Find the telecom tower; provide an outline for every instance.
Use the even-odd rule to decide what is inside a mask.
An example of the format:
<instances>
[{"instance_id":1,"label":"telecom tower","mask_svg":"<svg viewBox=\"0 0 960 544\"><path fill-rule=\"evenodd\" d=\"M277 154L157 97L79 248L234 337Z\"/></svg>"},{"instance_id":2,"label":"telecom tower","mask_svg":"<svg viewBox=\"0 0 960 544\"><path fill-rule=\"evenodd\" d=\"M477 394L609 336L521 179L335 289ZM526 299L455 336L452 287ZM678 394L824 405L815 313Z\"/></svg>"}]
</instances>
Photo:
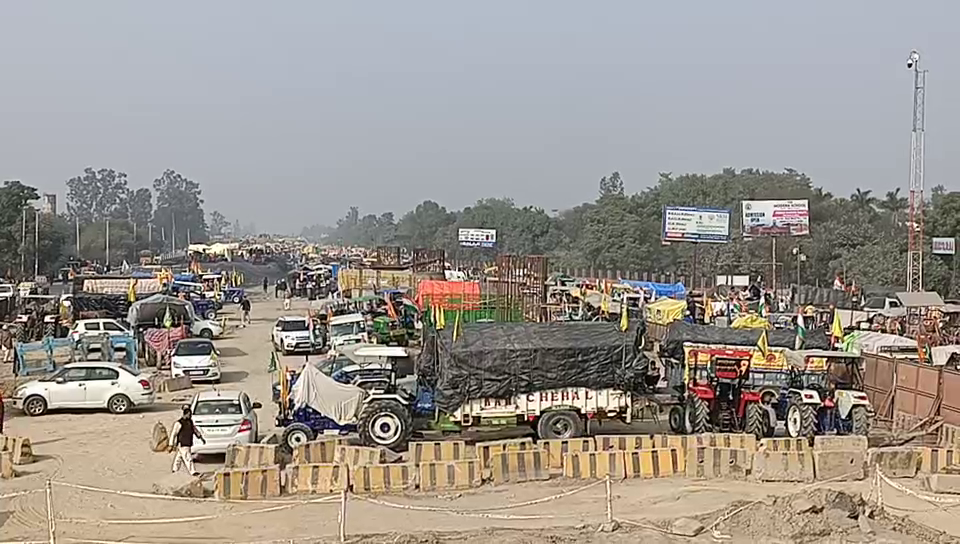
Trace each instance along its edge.
<instances>
[{"instance_id":1,"label":"telecom tower","mask_svg":"<svg viewBox=\"0 0 960 544\"><path fill-rule=\"evenodd\" d=\"M914 100L911 145L909 191L907 292L923 292L923 237L924 221L923 217L924 173L925 88L926 71L920 69L920 56L917 50L912 50L907 61L907 68L914 71Z\"/></svg>"}]
</instances>

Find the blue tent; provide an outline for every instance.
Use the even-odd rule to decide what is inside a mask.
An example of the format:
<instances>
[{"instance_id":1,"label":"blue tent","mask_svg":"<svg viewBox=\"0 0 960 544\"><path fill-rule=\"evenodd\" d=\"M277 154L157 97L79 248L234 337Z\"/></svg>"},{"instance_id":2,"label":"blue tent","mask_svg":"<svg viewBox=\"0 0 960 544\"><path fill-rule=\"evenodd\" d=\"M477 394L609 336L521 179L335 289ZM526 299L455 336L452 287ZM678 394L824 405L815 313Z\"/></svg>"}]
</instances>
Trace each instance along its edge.
<instances>
[{"instance_id":1,"label":"blue tent","mask_svg":"<svg viewBox=\"0 0 960 544\"><path fill-rule=\"evenodd\" d=\"M663 297L678 298L683 298L686 293L686 289L683 283L678 282L674 284L661 283L644 281L620 279L619 282L634 288L643 289L647 291L653 291L657 298Z\"/></svg>"}]
</instances>

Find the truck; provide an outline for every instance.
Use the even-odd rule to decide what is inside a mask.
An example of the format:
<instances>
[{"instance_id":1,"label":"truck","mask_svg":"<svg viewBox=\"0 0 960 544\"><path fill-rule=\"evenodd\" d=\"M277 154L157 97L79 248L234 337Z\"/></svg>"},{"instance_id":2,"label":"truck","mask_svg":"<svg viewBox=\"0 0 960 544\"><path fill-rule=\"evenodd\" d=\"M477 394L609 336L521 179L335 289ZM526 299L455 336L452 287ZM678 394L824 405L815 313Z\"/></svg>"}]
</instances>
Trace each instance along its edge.
<instances>
[{"instance_id":1,"label":"truck","mask_svg":"<svg viewBox=\"0 0 960 544\"><path fill-rule=\"evenodd\" d=\"M361 343L369 343L369 339L366 324L366 319L362 313L352 313L350 314L334 316L328 321L329 331L329 343L331 349L335 349L341 346L345 345Z\"/></svg>"}]
</instances>

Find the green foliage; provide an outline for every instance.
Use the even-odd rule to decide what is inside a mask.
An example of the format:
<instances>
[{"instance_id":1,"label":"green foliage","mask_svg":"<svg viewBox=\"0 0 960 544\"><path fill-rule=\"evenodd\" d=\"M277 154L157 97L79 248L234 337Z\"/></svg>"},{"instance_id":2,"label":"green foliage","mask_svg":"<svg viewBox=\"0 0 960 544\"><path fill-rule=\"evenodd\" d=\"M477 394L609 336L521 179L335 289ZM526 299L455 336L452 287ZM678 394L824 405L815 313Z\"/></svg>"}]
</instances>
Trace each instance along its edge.
<instances>
[{"instance_id":1,"label":"green foliage","mask_svg":"<svg viewBox=\"0 0 960 544\"><path fill-rule=\"evenodd\" d=\"M82 175L71 178L66 183L68 191L66 196L68 216L74 219L79 219L82 223L99 222L108 219L126 219L130 214L129 201L130 193L126 174L112 169L103 168L95 170L91 167L86 167Z\"/></svg>"},{"instance_id":2,"label":"green foliage","mask_svg":"<svg viewBox=\"0 0 960 544\"><path fill-rule=\"evenodd\" d=\"M177 248L185 248L188 242L202 242L208 239L206 222L203 207L202 192L198 183L172 170L168 169L152 183L156 199L156 208L154 212L154 228L162 227L167 234L168 242L175 235Z\"/></svg>"}]
</instances>

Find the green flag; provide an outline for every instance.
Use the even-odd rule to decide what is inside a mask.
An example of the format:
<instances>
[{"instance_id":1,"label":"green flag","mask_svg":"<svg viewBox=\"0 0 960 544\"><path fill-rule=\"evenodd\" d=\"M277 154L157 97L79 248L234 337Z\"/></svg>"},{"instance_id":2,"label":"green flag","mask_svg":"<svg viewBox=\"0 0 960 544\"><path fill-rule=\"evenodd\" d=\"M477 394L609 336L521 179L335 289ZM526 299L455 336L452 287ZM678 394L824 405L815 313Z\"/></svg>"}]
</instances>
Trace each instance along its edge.
<instances>
[{"instance_id":1,"label":"green flag","mask_svg":"<svg viewBox=\"0 0 960 544\"><path fill-rule=\"evenodd\" d=\"M170 329L173 324L173 320L169 310L169 306L167 306L165 312L163 319L163 324L164 328Z\"/></svg>"},{"instance_id":2,"label":"green flag","mask_svg":"<svg viewBox=\"0 0 960 544\"><path fill-rule=\"evenodd\" d=\"M794 349L799 350L803 348L804 343L806 335L806 330L804 317L802 313L798 311L796 330L795 346Z\"/></svg>"}]
</instances>

